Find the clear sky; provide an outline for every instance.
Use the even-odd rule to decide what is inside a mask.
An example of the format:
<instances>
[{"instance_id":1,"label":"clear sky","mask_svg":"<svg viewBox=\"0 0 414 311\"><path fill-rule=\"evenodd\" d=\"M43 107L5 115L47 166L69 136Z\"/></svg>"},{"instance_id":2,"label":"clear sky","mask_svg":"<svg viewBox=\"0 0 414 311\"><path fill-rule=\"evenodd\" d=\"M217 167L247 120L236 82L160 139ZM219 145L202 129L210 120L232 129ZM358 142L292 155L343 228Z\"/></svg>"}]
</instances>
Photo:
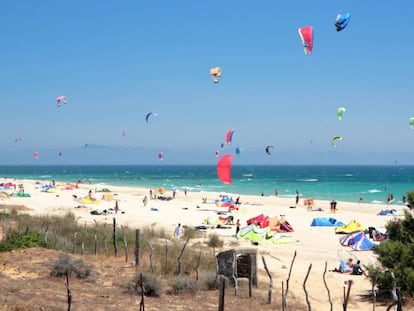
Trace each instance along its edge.
<instances>
[{"instance_id":1,"label":"clear sky","mask_svg":"<svg viewBox=\"0 0 414 311\"><path fill-rule=\"evenodd\" d=\"M408 119L414 115L414 42L411 38L414 4L412 0L391 1L387 0L246 1L150 0L144 1L64 0L2 0L0 4L0 144L2 151L0 163L33 164L64 163L83 161L75 155L86 144L93 146L116 146L123 153L116 159L102 152L105 162L158 163L157 151L164 151L164 163L216 163L215 150L224 153L233 152L236 145L242 149L236 163L270 164L301 163L393 163L414 164L414 131L408 126ZM309 25L314 26L314 48L311 56L304 55L297 28ZM334 24L336 15L342 12L351 12L351 21L345 30L337 33ZM221 66L222 76L218 84L214 84L209 74L209 68ZM219 150L229 128L235 129L232 145ZM67 96L68 104L57 108L55 98L61 95ZM336 109L341 106L347 107L341 122L336 118ZM331 144L331 138L337 135L344 137L335 149ZM146 123L145 116L150 110L159 114ZM265 145L274 145L272 156L264 154ZM63 151L63 157L57 159L56 150ZM33 153L39 151L39 159L34 162ZM14 143L15 137L22 137L21 141ZM53 156L42 156L53 150ZM129 155L129 150L142 150ZM73 158L64 157L71 152Z\"/></svg>"}]
</instances>

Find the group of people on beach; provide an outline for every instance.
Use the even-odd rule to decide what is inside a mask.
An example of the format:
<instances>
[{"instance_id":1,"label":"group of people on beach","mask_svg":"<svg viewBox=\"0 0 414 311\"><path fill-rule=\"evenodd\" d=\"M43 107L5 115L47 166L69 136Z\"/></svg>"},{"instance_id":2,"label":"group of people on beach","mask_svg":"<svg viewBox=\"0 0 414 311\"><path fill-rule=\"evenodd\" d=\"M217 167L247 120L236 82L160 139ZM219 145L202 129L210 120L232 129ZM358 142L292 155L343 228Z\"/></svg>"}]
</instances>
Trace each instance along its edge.
<instances>
[{"instance_id":1,"label":"group of people on beach","mask_svg":"<svg viewBox=\"0 0 414 311\"><path fill-rule=\"evenodd\" d=\"M349 273L352 275L366 275L365 271L362 269L361 265L361 261L359 260L358 259L356 263L354 263L352 258L349 258L345 265L344 266L340 265L340 267L333 270L335 272L345 273Z\"/></svg>"}]
</instances>

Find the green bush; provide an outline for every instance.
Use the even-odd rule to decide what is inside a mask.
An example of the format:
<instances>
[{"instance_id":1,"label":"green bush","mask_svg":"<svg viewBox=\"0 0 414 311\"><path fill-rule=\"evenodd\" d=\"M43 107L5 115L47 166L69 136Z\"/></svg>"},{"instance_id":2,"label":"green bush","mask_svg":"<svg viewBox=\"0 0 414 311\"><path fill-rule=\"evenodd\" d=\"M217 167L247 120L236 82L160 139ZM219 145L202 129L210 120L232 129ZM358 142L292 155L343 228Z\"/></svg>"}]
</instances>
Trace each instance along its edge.
<instances>
[{"instance_id":1,"label":"green bush","mask_svg":"<svg viewBox=\"0 0 414 311\"><path fill-rule=\"evenodd\" d=\"M394 221L388 222L386 226L388 233L388 238L374 249L374 252L378 255L378 259L384 272L379 275L377 281L379 289L389 290L391 286L391 278L390 271L393 271L397 281L397 285L400 289L402 293L412 296L414 295L414 218L406 209L404 219L398 222Z\"/></svg>"},{"instance_id":2,"label":"green bush","mask_svg":"<svg viewBox=\"0 0 414 311\"><path fill-rule=\"evenodd\" d=\"M51 275L57 277L65 276L67 272L70 277L81 279L85 279L91 276L92 271L91 266L83 262L83 260L72 260L69 256L65 254L61 254L58 260L52 264Z\"/></svg>"},{"instance_id":3,"label":"green bush","mask_svg":"<svg viewBox=\"0 0 414 311\"><path fill-rule=\"evenodd\" d=\"M11 236L5 241L0 243L0 252L3 251L10 251L16 249L24 248L39 247L45 247L46 245L45 244L44 237L42 234L35 232L30 232L27 234L20 234L22 235L15 234Z\"/></svg>"},{"instance_id":4,"label":"green bush","mask_svg":"<svg viewBox=\"0 0 414 311\"><path fill-rule=\"evenodd\" d=\"M133 277L128 285L128 291L134 294L142 295L141 294L141 281L140 274L142 273L142 283L144 291L144 295L146 296L157 297L161 296L161 286L157 278L153 275L149 273L142 272L141 273L137 272Z\"/></svg>"},{"instance_id":5,"label":"green bush","mask_svg":"<svg viewBox=\"0 0 414 311\"><path fill-rule=\"evenodd\" d=\"M414 207L414 191L408 191L407 193L407 197L408 205L411 211Z\"/></svg>"}]
</instances>

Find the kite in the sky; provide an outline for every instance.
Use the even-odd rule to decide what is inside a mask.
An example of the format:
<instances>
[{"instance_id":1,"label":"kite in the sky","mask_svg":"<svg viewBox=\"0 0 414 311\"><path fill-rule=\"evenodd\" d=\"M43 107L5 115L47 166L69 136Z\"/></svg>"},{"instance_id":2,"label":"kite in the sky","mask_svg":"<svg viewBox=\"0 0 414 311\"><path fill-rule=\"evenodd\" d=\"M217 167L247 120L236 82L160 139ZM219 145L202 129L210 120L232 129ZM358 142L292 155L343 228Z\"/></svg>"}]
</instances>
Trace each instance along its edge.
<instances>
[{"instance_id":1,"label":"kite in the sky","mask_svg":"<svg viewBox=\"0 0 414 311\"><path fill-rule=\"evenodd\" d=\"M219 180L223 183L229 185L232 183L231 172L231 166L233 155L231 154L227 154L222 156L219 160L217 164L217 172Z\"/></svg>"},{"instance_id":2,"label":"kite in the sky","mask_svg":"<svg viewBox=\"0 0 414 311\"><path fill-rule=\"evenodd\" d=\"M163 152L159 152L158 157L159 160L162 161L164 159Z\"/></svg>"},{"instance_id":3,"label":"kite in the sky","mask_svg":"<svg viewBox=\"0 0 414 311\"><path fill-rule=\"evenodd\" d=\"M267 147L266 145L265 152L269 155L271 155L270 149L272 148L273 150L273 146L272 145L268 145Z\"/></svg>"},{"instance_id":4,"label":"kite in the sky","mask_svg":"<svg viewBox=\"0 0 414 311\"><path fill-rule=\"evenodd\" d=\"M414 129L414 117L410 117L412 118L409 118L409 126L412 128L410 129Z\"/></svg>"},{"instance_id":5,"label":"kite in the sky","mask_svg":"<svg viewBox=\"0 0 414 311\"><path fill-rule=\"evenodd\" d=\"M339 120L342 120L342 116L345 111L346 113L346 108L342 107L338 107L340 108L337 108L337 116Z\"/></svg>"},{"instance_id":6,"label":"kite in the sky","mask_svg":"<svg viewBox=\"0 0 414 311\"><path fill-rule=\"evenodd\" d=\"M342 13L337 15L335 23L336 31L338 32L346 28L349 23L351 15L350 13Z\"/></svg>"},{"instance_id":7,"label":"kite in the sky","mask_svg":"<svg viewBox=\"0 0 414 311\"><path fill-rule=\"evenodd\" d=\"M313 27L311 26L307 26L298 29L298 32L301 39L302 47L303 45L305 55L309 55L312 54L313 44Z\"/></svg>"},{"instance_id":8,"label":"kite in the sky","mask_svg":"<svg viewBox=\"0 0 414 311\"><path fill-rule=\"evenodd\" d=\"M331 141L331 143L335 148L336 146L336 141L340 141L344 139L343 138L342 136L334 136Z\"/></svg>"},{"instance_id":9,"label":"kite in the sky","mask_svg":"<svg viewBox=\"0 0 414 311\"><path fill-rule=\"evenodd\" d=\"M220 76L221 78L221 68L219 67L215 67L210 69L210 74L212 78L214 83L218 83L219 81Z\"/></svg>"},{"instance_id":10,"label":"kite in the sky","mask_svg":"<svg viewBox=\"0 0 414 311\"><path fill-rule=\"evenodd\" d=\"M225 143L227 144L231 144L233 135L234 133L234 129L229 129L226 134L226 136Z\"/></svg>"},{"instance_id":11,"label":"kite in the sky","mask_svg":"<svg viewBox=\"0 0 414 311\"><path fill-rule=\"evenodd\" d=\"M15 143L19 142L20 140L21 142L21 137L16 137L15 139Z\"/></svg>"},{"instance_id":12,"label":"kite in the sky","mask_svg":"<svg viewBox=\"0 0 414 311\"><path fill-rule=\"evenodd\" d=\"M64 154L62 152L59 152L58 156L60 157Z\"/></svg>"},{"instance_id":13,"label":"kite in the sky","mask_svg":"<svg viewBox=\"0 0 414 311\"><path fill-rule=\"evenodd\" d=\"M157 113L151 112L147 113L147 114L145 118L147 123L149 122L150 115L151 116L157 116Z\"/></svg>"},{"instance_id":14,"label":"kite in the sky","mask_svg":"<svg viewBox=\"0 0 414 311\"><path fill-rule=\"evenodd\" d=\"M35 157L33 158L37 160L39 156L39 153L36 151L35 151L33 156Z\"/></svg>"},{"instance_id":15,"label":"kite in the sky","mask_svg":"<svg viewBox=\"0 0 414 311\"><path fill-rule=\"evenodd\" d=\"M215 156L218 157L219 153L219 151L217 149L215 152Z\"/></svg>"},{"instance_id":16,"label":"kite in the sky","mask_svg":"<svg viewBox=\"0 0 414 311\"><path fill-rule=\"evenodd\" d=\"M124 138L126 135L125 131L122 131L121 134Z\"/></svg>"},{"instance_id":17,"label":"kite in the sky","mask_svg":"<svg viewBox=\"0 0 414 311\"><path fill-rule=\"evenodd\" d=\"M235 150L235 154L240 156L241 150L241 148L240 147L236 147Z\"/></svg>"},{"instance_id":18,"label":"kite in the sky","mask_svg":"<svg viewBox=\"0 0 414 311\"><path fill-rule=\"evenodd\" d=\"M67 104L67 100L65 96L58 96L56 99L56 103L59 108L62 104Z\"/></svg>"}]
</instances>

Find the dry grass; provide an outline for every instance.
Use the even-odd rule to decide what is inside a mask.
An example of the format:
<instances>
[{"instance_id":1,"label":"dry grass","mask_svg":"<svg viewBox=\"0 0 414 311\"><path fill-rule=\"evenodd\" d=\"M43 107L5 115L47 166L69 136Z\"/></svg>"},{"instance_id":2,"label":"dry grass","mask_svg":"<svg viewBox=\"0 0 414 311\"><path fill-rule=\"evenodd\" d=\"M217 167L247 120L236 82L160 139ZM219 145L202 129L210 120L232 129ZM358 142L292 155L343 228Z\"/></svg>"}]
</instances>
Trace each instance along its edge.
<instances>
[{"instance_id":1,"label":"dry grass","mask_svg":"<svg viewBox=\"0 0 414 311\"><path fill-rule=\"evenodd\" d=\"M65 278L58 278L50 276L50 263L59 259L60 251L36 248L0 254L0 263L4 271L0 278L0 311L19 310L63 310L67 309ZM123 285L136 275L136 268L124 264L123 258L111 256L77 256L92 266L96 274L96 278L89 280L70 279L70 287L73 299L72 309L77 311L90 310L92 305L94 310L139 310L140 296L130 293ZM169 310L173 311L184 310L217 310L218 302L218 290L202 290L187 292L173 296L165 294L172 289L170 285L174 283L174 276L160 277L161 291L161 297L145 297L145 309L149 311L160 310ZM225 306L225 311L236 310L240 311L257 310L279 310L277 301L270 305L266 304L266 285L254 289L254 297L249 299L246 282L241 284L239 295L235 297L233 288L227 287L226 291ZM308 310L301 304L295 304L295 311ZM292 307L295 300L291 299ZM186 278L191 279L192 276Z\"/></svg>"}]
</instances>

